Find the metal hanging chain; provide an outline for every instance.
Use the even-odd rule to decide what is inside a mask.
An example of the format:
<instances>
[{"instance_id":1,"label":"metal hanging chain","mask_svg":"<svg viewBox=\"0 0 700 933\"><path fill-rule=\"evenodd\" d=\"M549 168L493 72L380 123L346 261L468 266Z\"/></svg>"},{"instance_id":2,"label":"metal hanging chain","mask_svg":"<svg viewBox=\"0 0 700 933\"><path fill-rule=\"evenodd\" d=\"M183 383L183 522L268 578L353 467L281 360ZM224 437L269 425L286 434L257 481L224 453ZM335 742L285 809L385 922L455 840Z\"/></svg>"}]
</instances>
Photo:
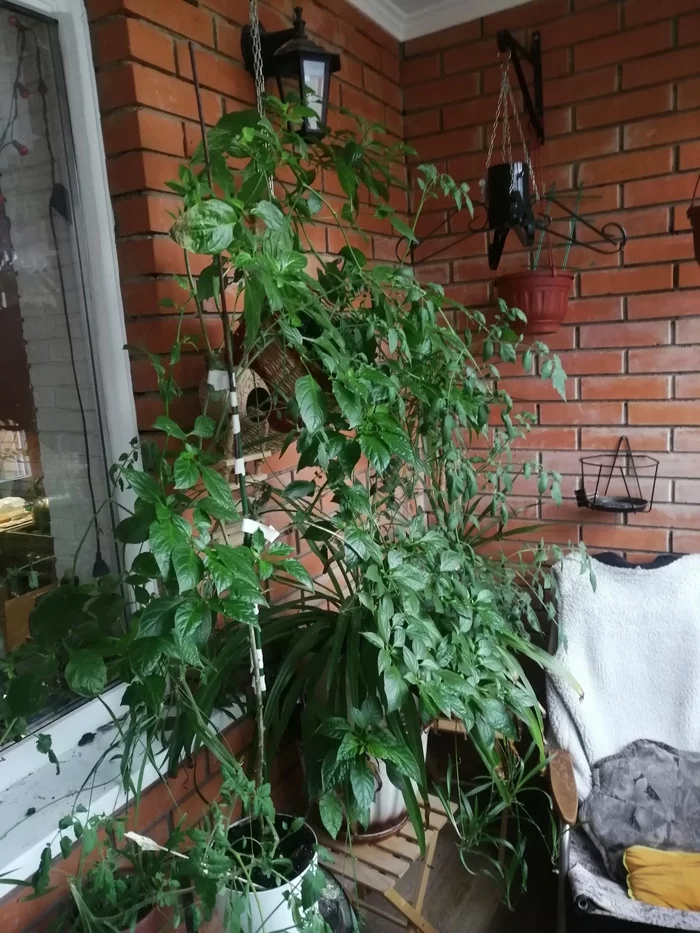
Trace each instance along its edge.
<instances>
[{"instance_id":1,"label":"metal hanging chain","mask_svg":"<svg viewBox=\"0 0 700 933\"><path fill-rule=\"evenodd\" d=\"M496 112L490 138L485 169L485 175L481 182L482 187L485 187L487 173L491 163L498 129L500 122L502 129L502 152L503 162L512 166L513 162L512 153L512 142L510 130L510 112L511 108L523 149L524 159L528 167L536 202L540 199L539 192L529 150L526 143L509 79L510 57L503 63L501 71L501 80ZM514 177L511 171L511 178L510 191L514 189Z\"/></svg>"},{"instance_id":2,"label":"metal hanging chain","mask_svg":"<svg viewBox=\"0 0 700 933\"><path fill-rule=\"evenodd\" d=\"M260 24L257 0L250 0L249 8L250 12L250 22L254 62L254 75L257 110L261 118L265 115L265 81L262 54ZM274 198L274 177L268 176L266 180L271 198Z\"/></svg>"}]
</instances>

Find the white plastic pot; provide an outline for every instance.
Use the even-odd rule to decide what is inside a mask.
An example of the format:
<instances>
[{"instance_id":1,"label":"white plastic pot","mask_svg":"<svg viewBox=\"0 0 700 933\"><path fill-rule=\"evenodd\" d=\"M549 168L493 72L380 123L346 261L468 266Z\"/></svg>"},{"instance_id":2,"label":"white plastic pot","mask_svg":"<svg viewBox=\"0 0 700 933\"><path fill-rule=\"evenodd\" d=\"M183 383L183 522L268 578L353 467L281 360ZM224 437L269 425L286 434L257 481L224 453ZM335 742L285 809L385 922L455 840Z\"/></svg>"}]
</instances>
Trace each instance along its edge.
<instances>
[{"instance_id":1,"label":"white plastic pot","mask_svg":"<svg viewBox=\"0 0 700 933\"><path fill-rule=\"evenodd\" d=\"M356 841L371 842L386 838L398 832L408 819L406 807L402 792L390 781L384 763L380 761L377 776L377 788L374 800L370 808L370 816L367 830L353 836ZM428 732L424 730L422 737L423 756L425 760L427 754Z\"/></svg>"},{"instance_id":2,"label":"white plastic pot","mask_svg":"<svg viewBox=\"0 0 700 933\"><path fill-rule=\"evenodd\" d=\"M296 878L278 887L266 889L255 886L256 890L245 893L244 897L246 906L240 919L242 933L287 933L296 929L288 899L294 896L300 898L303 879L306 874L317 870L318 858L314 852L313 859ZM227 907L230 897L234 892L227 887L218 892L215 914L222 930L226 929L225 922ZM249 819L243 819L232 825L231 829L249 822ZM318 839L309 825L305 826L313 836L315 845ZM291 823L295 817L283 816ZM313 907L308 912L309 914L317 908ZM302 918L305 912L301 910Z\"/></svg>"}]
</instances>

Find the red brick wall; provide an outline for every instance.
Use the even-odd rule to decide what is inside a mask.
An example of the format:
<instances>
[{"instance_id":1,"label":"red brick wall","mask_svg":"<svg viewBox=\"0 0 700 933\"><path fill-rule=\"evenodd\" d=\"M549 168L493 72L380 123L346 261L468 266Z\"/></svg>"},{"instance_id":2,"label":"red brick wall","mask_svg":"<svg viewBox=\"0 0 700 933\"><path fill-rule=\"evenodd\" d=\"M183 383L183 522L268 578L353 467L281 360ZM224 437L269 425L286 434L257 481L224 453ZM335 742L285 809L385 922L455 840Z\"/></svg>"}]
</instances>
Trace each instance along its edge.
<instances>
[{"instance_id":1,"label":"red brick wall","mask_svg":"<svg viewBox=\"0 0 700 933\"><path fill-rule=\"evenodd\" d=\"M465 25L407 42L402 67L406 136L423 160L435 160L460 181L467 180L478 199L499 82L495 30L508 27L521 40L535 27L542 31L546 144L540 154L546 184L556 181L558 191L585 183L584 212L598 223L614 219L625 226L630 239L622 258L573 249L569 265L579 269L565 327L545 342L558 350L568 375L569 405L563 403L535 376L509 374L504 387L538 413L538 423L525 447L550 468L562 472L567 500L561 509L543 501L539 517L556 522L545 536L554 541L583 540L593 548L612 548L626 552L696 551L700 546L700 270L694 260L686 213L700 165L700 12L697 0L539 0ZM661 459L654 510L624 519L578 509L573 501L579 457L586 451L610 450L625 433L634 447ZM448 250L427 265L424 274L445 283L448 292L471 307L488 303L494 274L488 270L484 234L460 242L467 217L459 215L417 253L418 260L440 245ZM525 268L525 254L516 250L513 234L498 271ZM436 203L421 227L425 234L445 215L443 204ZM500 162L500 134L493 159Z\"/></svg>"}]
</instances>

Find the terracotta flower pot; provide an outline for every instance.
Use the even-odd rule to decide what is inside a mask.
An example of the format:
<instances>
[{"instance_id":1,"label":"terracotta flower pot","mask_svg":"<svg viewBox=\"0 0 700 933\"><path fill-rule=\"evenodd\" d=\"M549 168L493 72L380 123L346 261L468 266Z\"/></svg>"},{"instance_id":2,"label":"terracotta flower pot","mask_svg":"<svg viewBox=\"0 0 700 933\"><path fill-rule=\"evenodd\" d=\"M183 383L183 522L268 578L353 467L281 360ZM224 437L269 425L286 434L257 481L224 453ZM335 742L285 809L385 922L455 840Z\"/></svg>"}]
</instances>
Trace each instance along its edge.
<instances>
[{"instance_id":1,"label":"terracotta flower pot","mask_svg":"<svg viewBox=\"0 0 700 933\"><path fill-rule=\"evenodd\" d=\"M537 271L525 270L496 278L494 283L499 297L511 308L519 308L527 316L527 322L523 327L523 333L533 335L549 334L558 331L565 317L574 276L567 272Z\"/></svg>"}]
</instances>

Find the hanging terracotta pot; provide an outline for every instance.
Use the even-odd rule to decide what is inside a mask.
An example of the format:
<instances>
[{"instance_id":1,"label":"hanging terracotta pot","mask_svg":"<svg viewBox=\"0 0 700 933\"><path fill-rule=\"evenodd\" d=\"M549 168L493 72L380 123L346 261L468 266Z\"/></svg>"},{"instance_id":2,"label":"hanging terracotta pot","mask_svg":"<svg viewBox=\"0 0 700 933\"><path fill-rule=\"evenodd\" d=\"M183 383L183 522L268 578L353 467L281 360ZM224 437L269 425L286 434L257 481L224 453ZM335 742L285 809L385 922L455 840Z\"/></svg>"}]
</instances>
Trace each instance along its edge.
<instances>
[{"instance_id":1,"label":"hanging terracotta pot","mask_svg":"<svg viewBox=\"0 0 700 933\"><path fill-rule=\"evenodd\" d=\"M519 308L527 316L527 322L523 327L523 333L530 335L541 335L554 333L559 330L565 317L574 276L569 273L550 270L523 271L497 277L494 283L499 298L503 300L509 308Z\"/></svg>"},{"instance_id":2,"label":"hanging terracotta pot","mask_svg":"<svg viewBox=\"0 0 700 933\"><path fill-rule=\"evenodd\" d=\"M696 261L700 264L700 204L696 205L695 200L698 187L700 183L700 174L697 180L690 207L688 209L687 214L693 233L694 253Z\"/></svg>"}]
</instances>

